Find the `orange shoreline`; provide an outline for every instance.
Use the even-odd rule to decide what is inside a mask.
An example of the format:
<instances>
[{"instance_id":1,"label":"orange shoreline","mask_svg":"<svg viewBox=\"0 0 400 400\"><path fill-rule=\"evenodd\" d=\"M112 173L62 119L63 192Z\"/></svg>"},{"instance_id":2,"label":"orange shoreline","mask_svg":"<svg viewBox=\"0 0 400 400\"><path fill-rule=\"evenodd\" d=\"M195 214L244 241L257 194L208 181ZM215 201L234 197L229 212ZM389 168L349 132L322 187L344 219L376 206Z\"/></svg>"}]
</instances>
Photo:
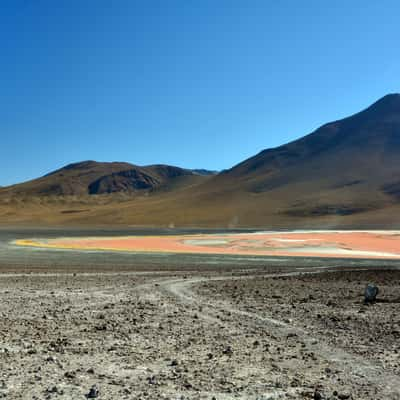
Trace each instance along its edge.
<instances>
[{"instance_id":1,"label":"orange shoreline","mask_svg":"<svg viewBox=\"0 0 400 400\"><path fill-rule=\"evenodd\" d=\"M154 236L97 237L62 238L50 239L32 239L15 241L16 245L25 246L59 249L138 252L177 253L242 255L267 256L286 256L357 258L400 259L400 231L296 231L292 232L268 232L229 234L210 234L188 235Z\"/></svg>"}]
</instances>

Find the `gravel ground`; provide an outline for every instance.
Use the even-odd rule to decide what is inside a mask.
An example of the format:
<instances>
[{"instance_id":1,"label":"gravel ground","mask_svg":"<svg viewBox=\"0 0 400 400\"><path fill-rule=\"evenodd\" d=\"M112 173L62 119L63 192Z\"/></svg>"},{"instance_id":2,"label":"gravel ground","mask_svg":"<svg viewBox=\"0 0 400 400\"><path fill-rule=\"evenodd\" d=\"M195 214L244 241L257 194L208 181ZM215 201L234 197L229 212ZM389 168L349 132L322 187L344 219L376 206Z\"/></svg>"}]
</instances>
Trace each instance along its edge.
<instances>
[{"instance_id":1,"label":"gravel ground","mask_svg":"<svg viewBox=\"0 0 400 400\"><path fill-rule=\"evenodd\" d=\"M400 399L400 392L396 383L400 378L400 340L400 271L349 271L337 270L318 274L304 274L297 276L264 277L260 276L254 278L203 283L197 290L198 294L205 298L228 305L236 310L276 321L277 331L283 334L276 343L270 342L265 349L274 362L293 357L295 363L301 360L297 376L299 386L315 387L324 398L341 398L376 399ZM376 303L368 305L363 304L363 295L365 287L370 282L376 283L381 290ZM286 374L286 386L290 386L293 375L289 370ZM314 343L314 349L310 348Z\"/></svg>"},{"instance_id":2,"label":"gravel ground","mask_svg":"<svg viewBox=\"0 0 400 400\"><path fill-rule=\"evenodd\" d=\"M251 400L282 399L345 399L374 400L400 399L399 327L400 323L400 266L398 262L378 261L196 256L136 255L109 253L91 253L21 250L10 244L15 238L60 236L61 231L0 230L0 399L133 399L208 400L247 399ZM368 282L375 282L380 287L379 302L363 306L363 290ZM83 235L79 229L72 234Z\"/></svg>"},{"instance_id":3,"label":"gravel ground","mask_svg":"<svg viewBox=\"0 0 400 400\"><path fill-rule=\"evenodd\" d=\"M309 270L319 274L304 276L305 269L278 270L260 269L200 273L193 271L156 273L152 272L33 273L29 274L14 272L0 275L1 312L0 337L0 397L12 399L83 399L88 398L111 399L258 399L400 399L398 346L400 314L398 310L400 275L398 271L327 272L318 268ZM362 291L366 282L375 281L381 288L380 301L370 306L362 306Z\"/></svg>"}]
</instances>

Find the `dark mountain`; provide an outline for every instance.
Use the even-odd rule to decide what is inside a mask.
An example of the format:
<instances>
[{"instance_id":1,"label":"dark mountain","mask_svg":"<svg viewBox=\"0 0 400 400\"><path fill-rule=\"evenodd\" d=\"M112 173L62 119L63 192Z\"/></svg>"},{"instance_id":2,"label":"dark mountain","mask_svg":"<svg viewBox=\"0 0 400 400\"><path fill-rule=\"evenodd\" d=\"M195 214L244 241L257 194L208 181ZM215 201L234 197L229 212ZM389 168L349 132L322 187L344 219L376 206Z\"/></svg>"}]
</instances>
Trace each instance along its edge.
<instances>
[{"instance_id":1,"label":"dark mountain","mask_svg":"<svg viewBox=\"0 0 400 400\"><path fill-rule=\"evenodd\" d=\"M267 149L235 166L216 175L199 176L200 172L162 165L142 167L124 163L98 163L91 161L70 165L39 179L19 185L0 189L0 217L4 221L50 221L49 223L118 224L231 227L239 226L300 228L311 227L325 228L340 227L400 227L400 94L389 94L363 111L344 119L325 124L307 136L276 148ZM139 196L120 202L117 196L111 196L106 201L102 198L77 209L69 199L62 202L39 201L42 208L29 201L15 202L19 194L40 196L51 194L100 194L120 192L142 192L150 195Z\"/></svg>"},{"instance_id":2,"label":"dark mountain","mask_svg":"<svg viewBox=\"0 0 400 400\"><path fill-rule=\"evenodd\" d=\"M13 186L3 189L14 194L33 195L41 196L46 195L75 195L98 194L121 192L134 192L144 190L152 190L167 184L176 178L195 175L189 170L167 165L154 165L142 167L127 163L119 162L108 162L85 161L84 162L74 163L52 172L41 178L21 184Z\"/></svg>"},{"instance_id":3,"label":"dark mountain","mask_svg":"<svg viewBox=\"0 0 400 400\"><path fill-rule=\"evenodd\" d=\"M299 216L320 215L345 215L383 207L392 200L399 199L400 187L400 94L391 94L384 97L363 111L345 119L326 124L307 136L279 147L265 150L230 169L223 172L204 185L229 193L245 192L257 194L265 200L265 207L276 207L278 201L280 211Z\"/></svg>"},{"instance_id":4,"label":"dark mountain","mask_svg":"<svg viewBox=\"0 0 400 400\"><path fill-rule=\"evenodd\" d=\"M225 176L246 177L257 177L268 185L272 177L279 177L283 179L292 168L296 170L296 180L308 179L317 175L322 175L330 179L339 180L353 174L357 178L372 178L371 173L380 177L399 173L400 129L400 94L392 94L386 96L365 110L348 118L326 124L310 134L300 139L279 147L265 150L225 172Z\"/></svg>"},{"instance_id":5,"label":"dark mountain","mask_svg":"<svg viewBox=\"0 0 400 400\"><path fill-rule=\"evenodd\" d=\"M214 170L198 169L192 169L191 171L195 174L204 176L217 175L218 173L219 172Z\"/></svg>"}]
</instances>

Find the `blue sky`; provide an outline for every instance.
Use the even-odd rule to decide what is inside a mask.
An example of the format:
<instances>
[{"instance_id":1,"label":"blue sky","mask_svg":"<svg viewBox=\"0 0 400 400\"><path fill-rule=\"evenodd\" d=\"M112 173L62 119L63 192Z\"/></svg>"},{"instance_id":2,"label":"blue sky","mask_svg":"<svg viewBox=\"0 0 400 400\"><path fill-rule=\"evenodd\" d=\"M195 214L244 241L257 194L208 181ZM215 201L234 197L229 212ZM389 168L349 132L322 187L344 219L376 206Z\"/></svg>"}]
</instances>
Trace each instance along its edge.
<instances>
[{"instance_id":1,"label":"blue sky","mask_svg":"<svg viewBox=\"0 0 400 400\"><path fill-rule=\"evenodd\" d=\"M1 41L0 66L0 185L6 185L36 177L68 163L88 159L103 161L127 161L141 165L163 163L192 168L225 169L266 148L276 146L305 135L323 123L346 116L360 110L387 93L400 91L400 56L398 52L400 3L396 1L303 1L167 0L112 0L5 0L0 2L0 33Z\"/></svg>"}]
</instances>

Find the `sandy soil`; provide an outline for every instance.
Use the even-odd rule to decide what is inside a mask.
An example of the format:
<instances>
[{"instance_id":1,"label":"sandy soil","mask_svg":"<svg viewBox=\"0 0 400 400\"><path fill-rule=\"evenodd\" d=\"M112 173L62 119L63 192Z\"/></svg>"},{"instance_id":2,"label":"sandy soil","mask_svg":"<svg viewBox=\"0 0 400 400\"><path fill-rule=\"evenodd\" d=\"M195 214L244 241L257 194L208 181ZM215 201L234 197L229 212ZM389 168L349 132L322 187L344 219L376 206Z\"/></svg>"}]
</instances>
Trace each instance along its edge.
<instances>
[{"instance_id":1,"label":"sandy soil","mask_svg":"<svg viewBox=\"0 0 400 400\"><path fill-rule=\"evenodd\" d=\"M0 338L0 397L15 399L84 399L94 384L99 388L99 399L258 399L400 399L399 322L399 297L400 271L370 271L342 272L321 267L280 269L259 268L248 270L244 267L233 270L221 268L218 272L139 273L126 271L106 273L51 273L51 268L42 273L22 274L16 271L0 275L1 311ZM373 280L381 287L380 301L370 306L362 305L363 287Z\"/></svg>"},{"instance_id":2,"label":"sandy soil","mask_svg":"<svg viewBox=\"0 0 400 400\"><path fill-rule=\"evenodd\" d=\"M126 251L135 252L154 252L208 254L254 255L265 256L272 255L277 256L336 257L359 258L375 258L400 259L400 231L304 231L302 232L268 232L224 234L173 235L167 236L136 236L114 237L92 237L18 240L16 244L22 246L63 249L98 250Z\"/></svg>"}]
</instances>

